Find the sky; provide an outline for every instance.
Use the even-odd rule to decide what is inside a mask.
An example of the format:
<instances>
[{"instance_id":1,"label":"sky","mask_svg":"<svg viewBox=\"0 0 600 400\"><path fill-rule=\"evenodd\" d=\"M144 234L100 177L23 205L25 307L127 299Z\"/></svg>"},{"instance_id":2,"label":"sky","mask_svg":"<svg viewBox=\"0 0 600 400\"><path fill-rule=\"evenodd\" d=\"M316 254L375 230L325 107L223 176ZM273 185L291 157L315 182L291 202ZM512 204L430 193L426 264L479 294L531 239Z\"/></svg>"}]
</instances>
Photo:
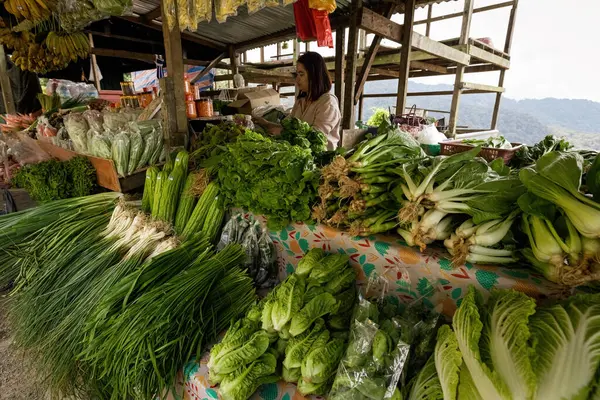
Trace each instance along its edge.
<instances>
[{"instance_id":1,"label":"sky","mask_svg":"<svg viewBox=\"0 0 600 400\"><path fill-rule=\"evenodd\" d=\"M505 77L506 96L515 99L551 97L577 99L586 99L600 102L600 74L598 65L600 61L600 2L596 0L520 0L518 10L511 52L511 66ZM496 10L479 13L473 15L470 37L475 38L490 37L496 48L503 49L510 7ZM438 40L457 38L460 34L460 18L437 22L431 25L431 38ZM464 2L459 0L451 2L433 5L433 16L462 11ZM498 72L467 74L464 81L498 85ZM414 81L427 84L453 84L454 80L453 75L415 79ZM475 8L502 2L504 0L474 0ZM426 9L418 9L415 16L416 20L427 18ZM333 50L323 49L318 51L325 56L334 55ZM415 31L425 34L425 24L415 26ZM265 51L267 57L276 52L273 46ZM249 59L258 58L258 50L249 55ZM402 15L397 15L393 19L402 24ZM393 46L392 42L384 41L385 45ZM316 44L312 43L311 51L316 49Z\"/></svg>"}]
</instances>

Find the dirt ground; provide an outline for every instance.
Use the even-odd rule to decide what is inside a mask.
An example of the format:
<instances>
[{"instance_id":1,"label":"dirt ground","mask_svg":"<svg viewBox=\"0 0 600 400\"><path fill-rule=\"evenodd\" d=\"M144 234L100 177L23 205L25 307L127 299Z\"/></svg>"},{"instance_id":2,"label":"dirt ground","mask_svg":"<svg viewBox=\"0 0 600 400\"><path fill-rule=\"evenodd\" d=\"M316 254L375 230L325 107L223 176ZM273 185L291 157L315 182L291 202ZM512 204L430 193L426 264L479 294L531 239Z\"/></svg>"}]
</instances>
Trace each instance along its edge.
<instances>
[{"instance_id":1,"label":"dirt ground","mask_svg":"<svg viewBox=\"0 0 600 400\"><path fill-rule=\"evenodd\" d=\"M37 380L31 364L25 356L15 346L12 342L12 335L7 316L8 310L9 300L4 292L0 292L0 400L48 400L49 398Z\"/></svg>"}]
</instances>

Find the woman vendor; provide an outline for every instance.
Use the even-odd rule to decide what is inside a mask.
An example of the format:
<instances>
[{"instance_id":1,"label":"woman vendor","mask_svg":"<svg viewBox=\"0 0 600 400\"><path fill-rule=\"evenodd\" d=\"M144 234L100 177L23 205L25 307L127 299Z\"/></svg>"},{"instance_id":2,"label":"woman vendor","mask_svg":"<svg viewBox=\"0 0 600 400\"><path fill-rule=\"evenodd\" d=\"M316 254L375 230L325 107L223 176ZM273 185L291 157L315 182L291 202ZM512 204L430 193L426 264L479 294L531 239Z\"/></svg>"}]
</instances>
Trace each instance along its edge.
<instances>
[{"instance_id":1,"label":"woman vendor","mask_svg":"<svg viewBox=\"0 0 600 400\"><path fill-rule=\"evenodd\" d=\"M325 61L321 55L315 52L306 52L298 58L296 69L295 80L298 95L290 115L303 121L325 134L328 141L328 149L333 150L337 148L340 137L339 127L341 117L337 98L331 92L332 84ZM278 135L281 131L281 126L272 124L263 120L258 123L266 126L271 133Z\"/></svg>"}]
</instances>

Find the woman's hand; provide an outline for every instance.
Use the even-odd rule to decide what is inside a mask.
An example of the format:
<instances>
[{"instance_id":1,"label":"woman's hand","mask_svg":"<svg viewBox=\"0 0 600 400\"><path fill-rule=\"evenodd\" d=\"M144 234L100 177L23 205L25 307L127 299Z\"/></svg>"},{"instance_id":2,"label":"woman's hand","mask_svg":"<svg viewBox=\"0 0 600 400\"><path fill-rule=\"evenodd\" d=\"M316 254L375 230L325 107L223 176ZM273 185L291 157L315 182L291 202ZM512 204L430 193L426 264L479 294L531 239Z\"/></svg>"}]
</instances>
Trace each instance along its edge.
<instances>
[{"instance_id":1,"label":"woman's hand","mask_svg":"<svg viewBox=\"0 0 600 400\"><path fill-rule=\"evenodd\" d=\"M278 124L270 122L263 118L259 117L254 117L255 122L259 125L263 127L265 130L271 134L276 135L280 135L282 130L282 126Z\"/></svg>"}]
</instances>

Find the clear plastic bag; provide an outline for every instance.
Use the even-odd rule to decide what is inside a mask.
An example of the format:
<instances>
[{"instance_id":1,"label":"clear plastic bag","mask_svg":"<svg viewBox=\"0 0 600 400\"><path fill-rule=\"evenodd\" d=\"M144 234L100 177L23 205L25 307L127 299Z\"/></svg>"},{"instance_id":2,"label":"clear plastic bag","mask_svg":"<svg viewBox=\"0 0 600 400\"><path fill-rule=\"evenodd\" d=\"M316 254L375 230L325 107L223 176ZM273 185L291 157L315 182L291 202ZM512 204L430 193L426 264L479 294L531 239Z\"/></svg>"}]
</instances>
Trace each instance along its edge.
<instances>
[{"instance_id":1,"label":"clear plastic bag","mask_svg":"<svg viewBox=\"0 0 600 400\"><path fill-rule=\"evenodd\" d=\"M125 177L127 174L128 165L130 150L130 139L126 133L120 133L114 136L112 143L112 158L114 163L117 170L118 175Z\"/></svg>"},{"instance_id":2,"label":"clear plastic bag","mask_svg":"<svg viewBox=\"0 0 600 400\"><path fill-rule=\"evenodd\" d=\"M148 164L150 165L154 165L158 163L163 152L164 146L164 142L163 138L162 129L154 131L154 132L156 144L155 145L154 152L153 152Z\"/></svg>"},{"instance_id":3,"label":"clear plastic bag","mask_svg":"<svg viewBox=\"0 0 600 400\"><path fill-rule=\"evenodd\" d=\"M130 153L128 163L127 172L130 176L137 168L139 162L144 151L144 147L145 145L144 140L139 132L134 132L129 135L130 143Z\"/></svg>"},{"instance_id":4,"label":"clear plastic bag","mask_svg":"<svg viewBox=\"0 0 600 400\"><path fill-rule=\"evenodd\" d=\"M125 128L125 127L130 120L126 113L122 113L109 111L103 111L103 126L104 130L115 131L115 132Z\"/></svg>"},{"instance_id":5,"label":"clear plastic bag","mask_svg":"<svg viewBox=\"0 0 600 400\"><path fill-rule=\"evenodd\" d=\"M59 0L57 4L57 10L60 15L60 23L62 28L69 33L81 30L91 23L109 17L109 14L103 13L95 7L92 1L86 0Z\"/></svg>"},{"instance_id":6,"label":"clear plastic bag","mask_svg":"<svg viewBox=\"0 0 600 400\"><path fill-rule=\"evenodd\" d=\"M94 135L92 142L92 146L91 144L93 155L101 158L112 159L112 143L110 135Z\"/></svg>"},{"instance_id":7,"label":"clear plastic bag","mask_svg":"<svg viewBox=\"0 0 600 400\"><path fill-rule=\"evenodd\" d=\"M218 22L221 23L225 22L228 17L237 15L237 11L240 6L246 2L243 0L215 0L215 15Z\"/></svg>"},{"instance_id":8,"label":"clear plastic bag","mask_svg":"<svg viewBox=\"0 0 600 400\"><path fill-rule=\"evenodd\" d=\"M103 116L101 112L97 110L85 110L82 114L88 123L90 129L100 132L103 130Z\"/></svg>"},{"instance_id":9,"label":"clear plastic bag","mask_svg":"<svg viewBox=\"0 0 600 400\"><path fill-rule=\"evenodd\" d=\"M152 130L149 134L140 134L143 138L144 142L144 148L140 158L136 167L136 169L140 169L144 167L150 163L150 160L157 146L157 137Z\"/></svg>"},{"instance_id":10,"label":"clear plastic bag","mask_svg":"<svg viewBox=\"0 0 600 400\"><path fill-rule=\"evenodd\" d=\"M64 125L74 145L75 151L82 153L88 153L87 134L89 130L89 126L86 120L81 113L72 113L65 116L63 120L64 121Z\"/></svg>"},{"instance_id":11,"label":"clear plastic bag","mask_svg":"<svg viewBox=\"0 0 600 400\"><path fill-rule=\"evenodd\" d=\"M192 31L196 31L200 22L210 22L212 18L212 14L213 0L190 0L192 10L190 11L191 19L190 23Z\"/></svg>"},{"instance_id":12,"label":"clear plastic bag","mask_svg":"<svg viewBox=\"0 0 600 400\"><path fill-rule=\"evenodd\" d=\"M130 14L133 6L133 0L93 0L93 3L96 9L102 13L107 14L111 16L121 16L125 15Z\"/></svg>"}]
</instances>

